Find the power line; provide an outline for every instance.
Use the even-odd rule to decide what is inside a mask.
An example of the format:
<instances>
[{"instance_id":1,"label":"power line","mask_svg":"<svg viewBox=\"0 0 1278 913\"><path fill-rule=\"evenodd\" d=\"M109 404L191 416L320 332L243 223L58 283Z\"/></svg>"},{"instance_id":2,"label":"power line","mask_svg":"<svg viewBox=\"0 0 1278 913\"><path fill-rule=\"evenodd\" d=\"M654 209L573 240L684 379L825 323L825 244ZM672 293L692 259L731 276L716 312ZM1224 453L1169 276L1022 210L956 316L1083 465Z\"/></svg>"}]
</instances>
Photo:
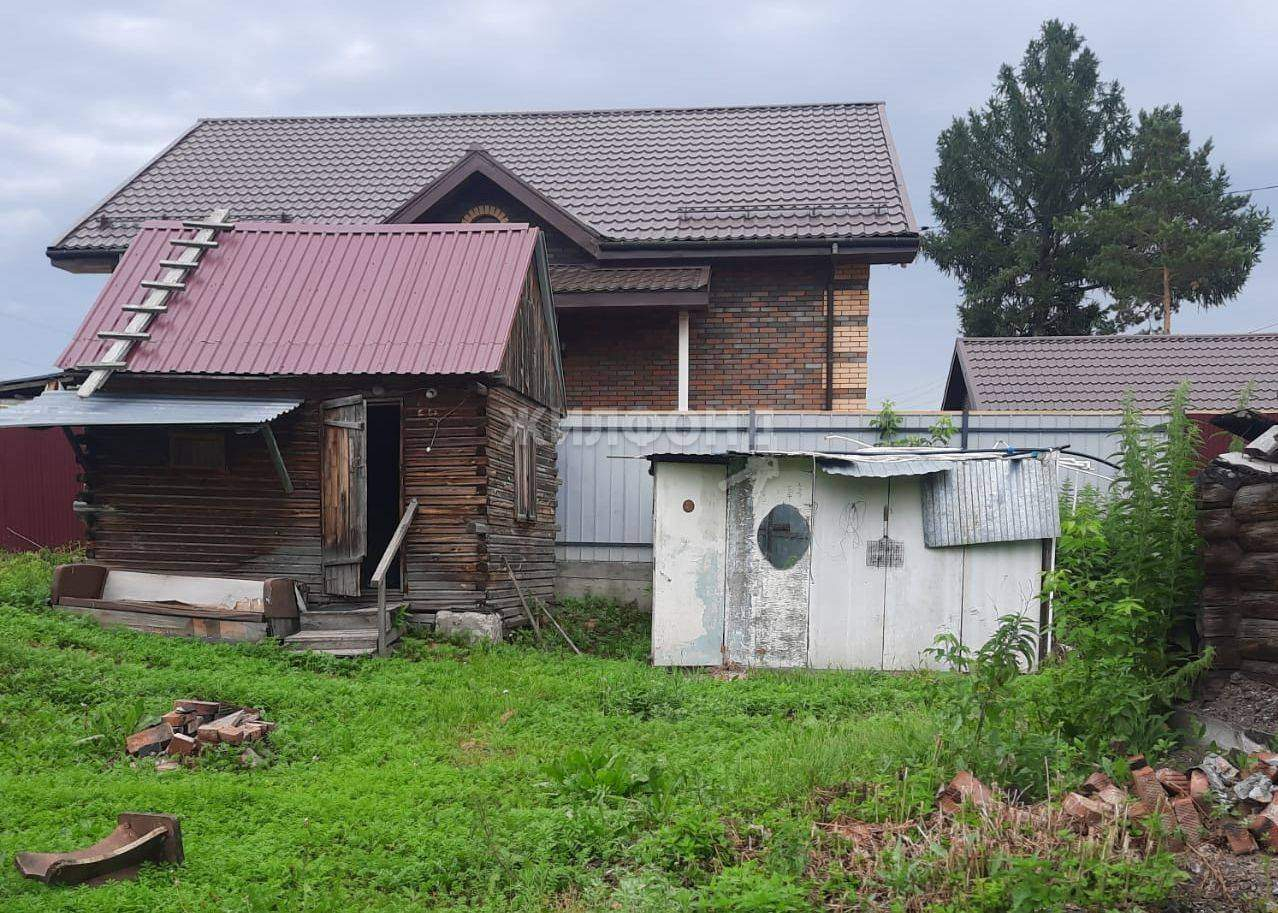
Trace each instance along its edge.
<instances>
[{"instance_id":1,"label":"power line","mask_svg":"<svg viewBox=\"0 0 1278 913\"><path fill-rule=\"evenodd\" d=\"M1278 184L1272 184L1263 186L1238 190L1230 189L1228 192L1236 194L1241 194L1269 190L1278 189Z\"/></svg>"}]
</instances>

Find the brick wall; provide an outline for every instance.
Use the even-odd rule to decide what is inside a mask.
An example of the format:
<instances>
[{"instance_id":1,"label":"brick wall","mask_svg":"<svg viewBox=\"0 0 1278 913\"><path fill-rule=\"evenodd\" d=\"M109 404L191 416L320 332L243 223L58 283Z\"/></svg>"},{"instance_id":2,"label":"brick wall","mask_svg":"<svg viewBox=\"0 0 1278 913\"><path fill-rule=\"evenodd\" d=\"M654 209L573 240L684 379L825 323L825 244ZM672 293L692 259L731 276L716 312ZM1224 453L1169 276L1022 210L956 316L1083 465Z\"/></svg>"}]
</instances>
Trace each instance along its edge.
<instances>
[{"instance_id":1,"label":"brick wall","mask_svg":"<svg viewBox=\"0 0 1278 913\"><path fill-rule=\"evenodd\" d=\"M677 408L677 312L672 309L623 308L608 310L560 310L559 331L568 407L576 409L632 409L669 410Z\"/></svg>"},{"instance_id":2,"label":"brick wall","mask_svg":"<svg viewBox=\"0 0 1278 913\"><path fill-rule=\"evenodd\" d=\"M695 410L756 408L824 410L826 401L826 292L830 267L828 256L713 260L709 309L690 313L690 407ZM673 409L677 407L677 313L671 309L559 311L559 328L569 409ZM834 283L834 346L833 409L839 412L866 409L869 291L869 265L836 260ZM483 177L473 177L427 216L430 221L458 221L473 205L496 204L514 221L540 222L533 213ZM593 263L591 256L555 229L543 225L550 263Z\"/></svg>"},{"instance_id":3,"label":"brick wall","mask_svg":"<svg viewBox=\"0 0 1278 913\"><path fill-rule=\"evenodd\" d=\"M825 258L809 260L774 258L713 265L709 311L692 314L690 340L690 406L694 409L768 408L821 410L825 408L826 332L825 288L829 278L829 263ZM866 405L868 286L869 267L865 264L841 263L836 266L834 301L834 410L863 410Z\"/></svg>"},{"instance_id":4,"label":"brick wall","mask_svg":"<svg viewBox=\"0 0 1278 913\"><path fill-rule=\"evenodd\" d=\"M833 289L834 308L833 411L850 411L865 410L867 403L868 370L867 357L868 350L869 278L869 265L847 262L836 264Z\"/></svg>"}]
</instances>

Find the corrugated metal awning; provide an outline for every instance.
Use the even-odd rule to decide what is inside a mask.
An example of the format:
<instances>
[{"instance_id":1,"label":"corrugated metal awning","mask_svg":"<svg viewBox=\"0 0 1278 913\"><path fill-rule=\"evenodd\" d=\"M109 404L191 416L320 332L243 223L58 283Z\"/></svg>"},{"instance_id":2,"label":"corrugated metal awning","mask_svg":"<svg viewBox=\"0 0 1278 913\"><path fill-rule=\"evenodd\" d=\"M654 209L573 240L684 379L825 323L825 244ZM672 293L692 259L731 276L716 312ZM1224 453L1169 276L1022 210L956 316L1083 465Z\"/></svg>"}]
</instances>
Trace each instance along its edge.
<instances>
[{"instance_id":1,"label":"corrugated metal awning","mask_svg":"<svg viewBox=\"0 0 1278 913\"><path fill-rule=\"evenodd\" d=\"M957 460L931 459L923 457L893 457L878 459L868 457L846 458L827 458L819 457L816 462L823 471L829 474L856 477L886 477L915 476L949 472L958 465Z\"/></svg>"},{"instance_id":2,"label":"corrugated metal awning","mask_svg":"<svg viewBox=\"0 0 1278 913\"><path fill-rule=\"evenodd\" d=\"M1025 458L955 461L955 471L927 476L922 484L923 532L925 546L936 547L1055 538L1060 534L1059 497L1055 459Z\"/></svg>"},{"instance_id":3,"label":"corrugated metal awning","mask_svg":"<svg viewBox=\"0 0 1278 913\"><path fill-rule=\"evenodd\" d=\"M99 393L83 399L74 391L45 391L34 399L0 410L0 427L36 427L128 425L262 425L301 405L302 400L288 399L164 396L109 393Z\"/></svg>"}]
</instances>

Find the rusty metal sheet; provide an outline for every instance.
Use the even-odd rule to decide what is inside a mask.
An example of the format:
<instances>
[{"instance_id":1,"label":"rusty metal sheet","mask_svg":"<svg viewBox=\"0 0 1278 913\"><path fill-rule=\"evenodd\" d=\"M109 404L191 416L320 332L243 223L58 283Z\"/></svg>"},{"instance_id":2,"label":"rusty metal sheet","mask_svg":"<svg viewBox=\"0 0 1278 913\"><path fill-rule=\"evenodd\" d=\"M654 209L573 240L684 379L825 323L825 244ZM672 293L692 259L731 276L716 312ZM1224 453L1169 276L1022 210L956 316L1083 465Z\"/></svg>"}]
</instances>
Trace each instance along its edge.
<instances>
[{"instance_id":1,"label":"rusty metal sheet","mask_svg":"<svg viewBox=\"0 0 1278 913\"><path fill-rule=\"evenodd\" d=\"M959 461L951 472L924 476L922 487L924 544L929 547L937 547L1051 538L1060 535L1059 500L1055 459L1022 458Z\"/></svg>"}]
</instances>

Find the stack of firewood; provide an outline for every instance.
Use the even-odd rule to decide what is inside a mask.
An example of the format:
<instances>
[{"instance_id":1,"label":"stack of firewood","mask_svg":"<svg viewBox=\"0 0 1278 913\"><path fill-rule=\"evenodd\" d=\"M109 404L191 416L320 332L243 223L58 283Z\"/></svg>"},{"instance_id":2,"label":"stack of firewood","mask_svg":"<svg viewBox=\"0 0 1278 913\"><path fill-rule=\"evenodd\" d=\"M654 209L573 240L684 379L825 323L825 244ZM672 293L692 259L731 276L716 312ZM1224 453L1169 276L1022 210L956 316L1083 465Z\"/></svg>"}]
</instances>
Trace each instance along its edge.
<instances>
[{"instance_id":1,"label":"stack of firewood","mask_svg":"<svg viewBox=\"0 0 1278 913\"><path fill-rule=\"evenodd\" d=\"M170 712L164 714L160 723L135 732L126 739L126 753L136 757L165 754L172 759L166 766L178 766L181 759L195 758L207 746L219 744L240 745L263 740L277 724L262 719L262 710L214 701L192 700L176 700Z\"/></svg>"}]
</instances>

